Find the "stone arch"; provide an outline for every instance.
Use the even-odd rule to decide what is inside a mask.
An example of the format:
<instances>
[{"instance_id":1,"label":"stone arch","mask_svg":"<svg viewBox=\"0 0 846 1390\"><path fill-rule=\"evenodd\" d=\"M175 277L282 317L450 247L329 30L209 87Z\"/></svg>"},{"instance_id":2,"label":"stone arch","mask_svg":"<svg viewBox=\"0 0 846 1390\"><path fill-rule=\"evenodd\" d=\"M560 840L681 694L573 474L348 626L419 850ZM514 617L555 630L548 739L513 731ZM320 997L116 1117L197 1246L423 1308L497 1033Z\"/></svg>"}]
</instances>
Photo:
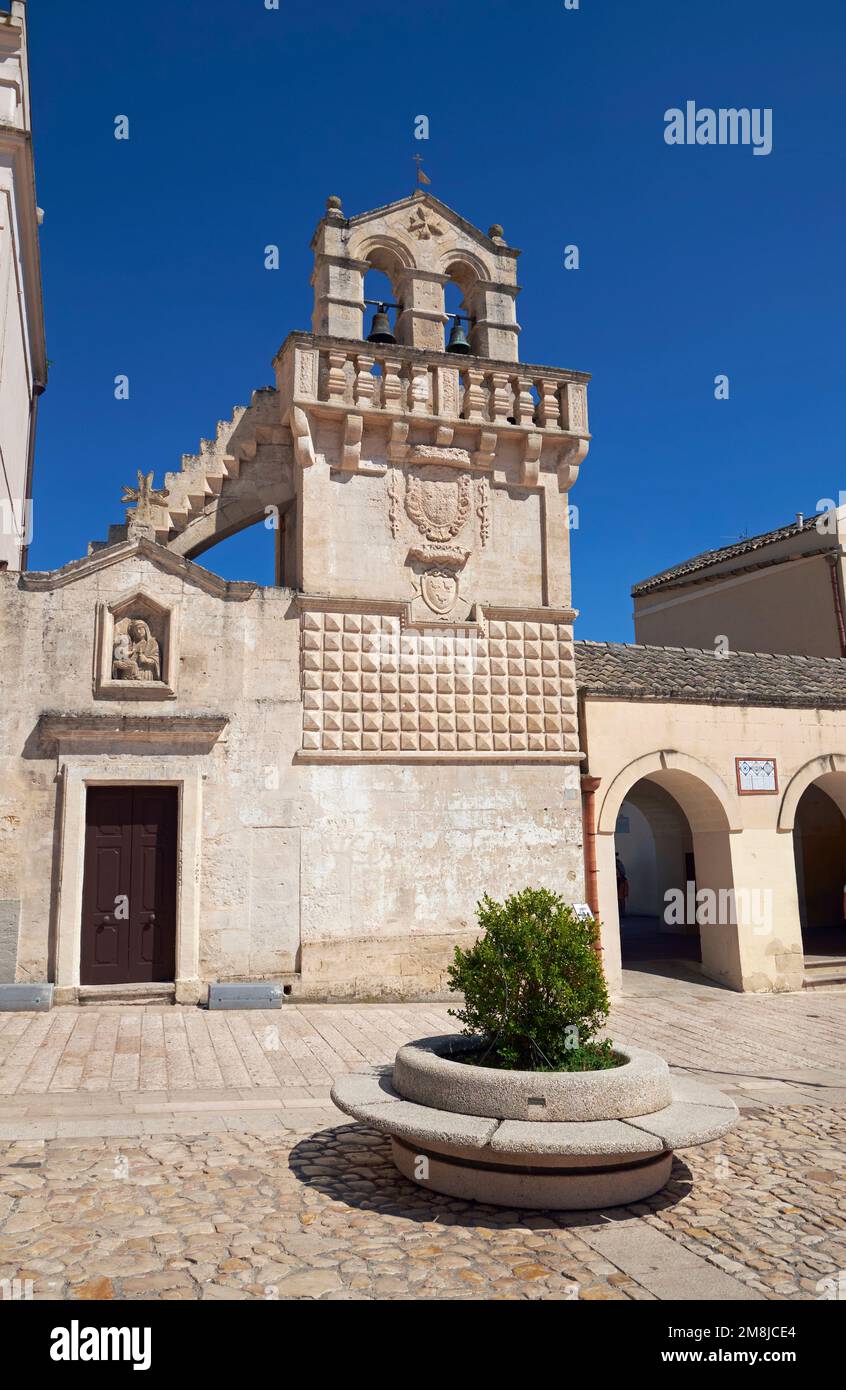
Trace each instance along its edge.
<instances>
[{"instance_id":1,"label":"stone arch","mask_svg":"<svg viewBox=\"0 0 846 1390\"><path fill-rule=\"evenodd\" d=\"M188 559L196 559L211 548L253 525L266 520L270 508L276 508L283 515L296 498L293 480L286 469L281 476L254 479L249 476L227 479L222 491L174 537L168 543L168 548Z\"/></svg>"},{"instance_id":2,"label":"stone arch","mask_svg":"<svg viewBox=\"0 0 846 1390\"><path fill-rule=\"evenodd\" d=\"M480 257L465 249L444 252L442 259L442 266L443 272L448 278L453 280L463 289L467 289L478 281L491 278L490 269Z\"/></svg>"},{"instance_id":3,"label":"stone arch","mask_svg":"<svg viewBox=\"0 0 846 1390\"><path fill-rule=\"evenodd\" d=\"M691 756L674 750L657 750L631 761L617 773L606 792L597 821L596 849L601 940L605 970L612 988L618 987L621 980L621 932L617 898L615 862L615 833L618 813L625 798L644 780L668 793L687 822L692 838L695 889L707 889L714 904L723 899L730 908L734 887L734 866L731 836L742 829L737 804L721 777L710 766ZM703 974L737 988L742 987L739 932L736 922L722 919L700 935Z\"/></svg>"},{"instance_id":4,"label":"stone arch","mask_svg":"<svg viewBox=\"0 0 846 1390\"><path fill-rule=\"evenodd\" d=\"M358 246L349 248L355 258L373 268L384 272L393 283L401 272L416 269L416 260L412 249L403 241L396 237L380 233L363 238Z\"/></svg>"},{"instance_id":5,"label":"stone arch","mask_svg":"<svg viewBox=\"0 0 846 1390\"><path fill-rule=\"evenodd\" d=\"M846 780L840 775L846 772L846 754L825 754L811 760L798 769L785 789L780 806L777 827L779 831L790 832L794 830L797 807L803 794L812 784L817 783L832 799L846 817Z\"/></svg>"},{"instance_id":6,"label":"stone arch","mask_svg":"<svg viewBox=\"0 0 846 1390\"><path fill-rule=\"evenodd\" d=\"M451 312L448 301L449 287L453 286L460 296L459 311L466 319L468 331L471 336L476 320L476 302L475 290L479 283L490 278L488 269L480 258L469 252L462 250L444 254L442 259L444 284L444 308L446 312Z\"/></svg>"},{"instance_id":7,"label":"stone arch","mask_svg":"<svg viewBox=\"0 0 846 1390\"><path fill-rule=\"evenodd\" d=\"M673 750L663 750L644 755L628 764L618 773L605 793L596 827L599 834L613 834L619 809L627 793L635 783L647 777L670 792L680 804L693 830L710 831L724 829L734 832L741 831L739 809L723 781L708 765L693 757Z\"/></svg>"}]
</instances>

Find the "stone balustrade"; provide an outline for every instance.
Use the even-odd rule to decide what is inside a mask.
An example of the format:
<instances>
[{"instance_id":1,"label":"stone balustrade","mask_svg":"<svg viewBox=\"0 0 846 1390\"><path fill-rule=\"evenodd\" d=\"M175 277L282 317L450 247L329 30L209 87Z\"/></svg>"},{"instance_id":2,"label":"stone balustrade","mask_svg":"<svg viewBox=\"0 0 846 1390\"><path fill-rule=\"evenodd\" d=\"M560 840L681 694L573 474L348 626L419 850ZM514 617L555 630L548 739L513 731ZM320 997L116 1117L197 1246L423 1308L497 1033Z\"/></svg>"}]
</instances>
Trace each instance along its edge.
<instances>
[{"instance_id":1,"label":"stone balustrade","mask_svg":"<svg viewBox=\"0 0 846 1390\"><path fill-rule=\"evenodd\" d=\"M351 411L427 417L436 416L440 420L569 432L581 436L588 436L587 375L548 367L496 362L472 356L463 357L394 345L382 345L297 333L288 337L274 362L283 402L303 406L323 405Z\"/></svg>"}]
</instances>

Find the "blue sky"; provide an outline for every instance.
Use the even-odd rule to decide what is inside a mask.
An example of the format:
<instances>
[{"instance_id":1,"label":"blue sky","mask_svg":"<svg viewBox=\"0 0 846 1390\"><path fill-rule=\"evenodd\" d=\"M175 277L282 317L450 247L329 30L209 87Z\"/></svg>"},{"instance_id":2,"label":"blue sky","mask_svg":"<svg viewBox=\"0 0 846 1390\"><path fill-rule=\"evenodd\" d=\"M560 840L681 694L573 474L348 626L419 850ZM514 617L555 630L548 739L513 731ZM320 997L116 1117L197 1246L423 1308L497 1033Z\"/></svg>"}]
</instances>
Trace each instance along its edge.
<instances>
[{"instance_id":1,"label":"blue sky","mask_svg":"<svg viewBox=\"0 0 846 1390\"><path fill-rule=\"evenodd\" d=\"M349 215L411 192L416 152L424 154L434 193L483 229L500 221L511 244L520 248L522 360L590 371L593 445L572 498L581 513L573 538L574 594L580 637L632 640L630 583L695 552L778 525L845 487L843 345L846 324L843 59L846 11L841 0L802 5L788 0L582 0L575 12L552 0L428 0L423 4L282 1L270 12L261 0L150 0L146 3L30 1L31 66L50 376L40 409L32 568L50 568L75 558L121 516L120 489L141 467L158 481L258 387L272 382L271 359L289 330L310 326L310 240L329 193L339 194ZM670 147L664 143L664 111L692 99L701 107L772 107L774 151L760 158L748 147ZM205 555L201 562L231 577L271 580L270 532L255 528ZM264 246L280 245L280 271L264 270ZM429 142L412 138L417 114L430 116ZM130 400L114 400L114 377L129 374ZM130 117L130 141L113 139L117 114ZM567 244L580 247L579 271L563 269ZM716 375L730 377L730 399L714 399Z\"/></svg>"}]
</instances>

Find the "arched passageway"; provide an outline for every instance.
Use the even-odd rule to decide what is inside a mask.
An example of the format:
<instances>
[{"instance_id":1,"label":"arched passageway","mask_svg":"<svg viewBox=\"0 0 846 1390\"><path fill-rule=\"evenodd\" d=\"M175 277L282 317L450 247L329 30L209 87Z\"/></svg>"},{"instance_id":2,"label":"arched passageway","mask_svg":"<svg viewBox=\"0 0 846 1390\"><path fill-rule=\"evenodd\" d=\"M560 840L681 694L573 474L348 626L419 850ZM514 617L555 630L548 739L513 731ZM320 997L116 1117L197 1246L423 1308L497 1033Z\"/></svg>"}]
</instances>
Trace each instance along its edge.
<instances>
[{"instance_id":1,"label":"arched passageway","mask_svg":"<svg viewBox=\"0 0 846 1390\"><path fill-rule=\"evenodd\" d=\"M646 777L632 787L620 809L615 832L616 865L618 870L621 956L624 966L645 962L658 969L667 961L701 962L700 929L696 919L696 876L693 834L684 811L672 795Z\"/></svg>"},{"instance_id":2,"label":"arched passageway","mask_svg":"<svg viewBox=\"0 0 846 1390\"><path fill-rule=\"evenodd\" d=\"M844 917L846 878L846 774L838 772L821 776L804 790L796 806L793 835L799 910L806 969L812 980L814 970L826 970L834 961L846 968L846 924Z\"/></svg>"},{"instance_id":3,"label":"arched passageway","mask_svg":"<svg viewBox=\"0 0 846 1390\"><path fill-rule=\"evenodd\" d=\"M742 980L740 933L751 904L735 892L731 834L739 828L736 805L719 777L702 762L672 750L645 755L621 770L607 788L597 819L596 853L603 956L611 988L619 987L621 965L649 961L651 969L677 974L677 961L738 989ZM616 857L619 853L629 885L624 911L621 915Z\"/></svg>"}]
</instances>

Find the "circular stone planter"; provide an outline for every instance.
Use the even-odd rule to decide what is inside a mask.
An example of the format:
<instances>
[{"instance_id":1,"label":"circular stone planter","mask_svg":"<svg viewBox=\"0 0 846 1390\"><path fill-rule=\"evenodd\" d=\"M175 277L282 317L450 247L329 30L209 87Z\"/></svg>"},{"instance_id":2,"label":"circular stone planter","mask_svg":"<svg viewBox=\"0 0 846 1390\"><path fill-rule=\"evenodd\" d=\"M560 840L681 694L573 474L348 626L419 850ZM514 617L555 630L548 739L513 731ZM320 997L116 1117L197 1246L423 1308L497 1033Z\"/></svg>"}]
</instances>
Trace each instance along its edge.
<instances>
[{"instance_id":1,"label":"circular stone planter","mask_svg":"<svg viewBox=\"0 0 846 1390\"><path fill-rule=\"evenodd\" d=\"M414 1182L447 1195L506 1206L572 1210L614 1206L638 1201L659 1191L670 1178L673 1150L707 1142L733 1129L739 1115L735 1104L716 1090L687 1079L671 1077L666 1062L655 1054L631 1047L617 1049L626 1060L617 1068L593 1072L535 1073L486 1068L457 1060L480 1046L478 1040L457 1034L419 1040L398 1050L393 1068L370 1068L340 1077L332 1089L332 1099L343 1112L391 1136L393 1159L400 1172Z\"/></svg>"}]
</instances>

